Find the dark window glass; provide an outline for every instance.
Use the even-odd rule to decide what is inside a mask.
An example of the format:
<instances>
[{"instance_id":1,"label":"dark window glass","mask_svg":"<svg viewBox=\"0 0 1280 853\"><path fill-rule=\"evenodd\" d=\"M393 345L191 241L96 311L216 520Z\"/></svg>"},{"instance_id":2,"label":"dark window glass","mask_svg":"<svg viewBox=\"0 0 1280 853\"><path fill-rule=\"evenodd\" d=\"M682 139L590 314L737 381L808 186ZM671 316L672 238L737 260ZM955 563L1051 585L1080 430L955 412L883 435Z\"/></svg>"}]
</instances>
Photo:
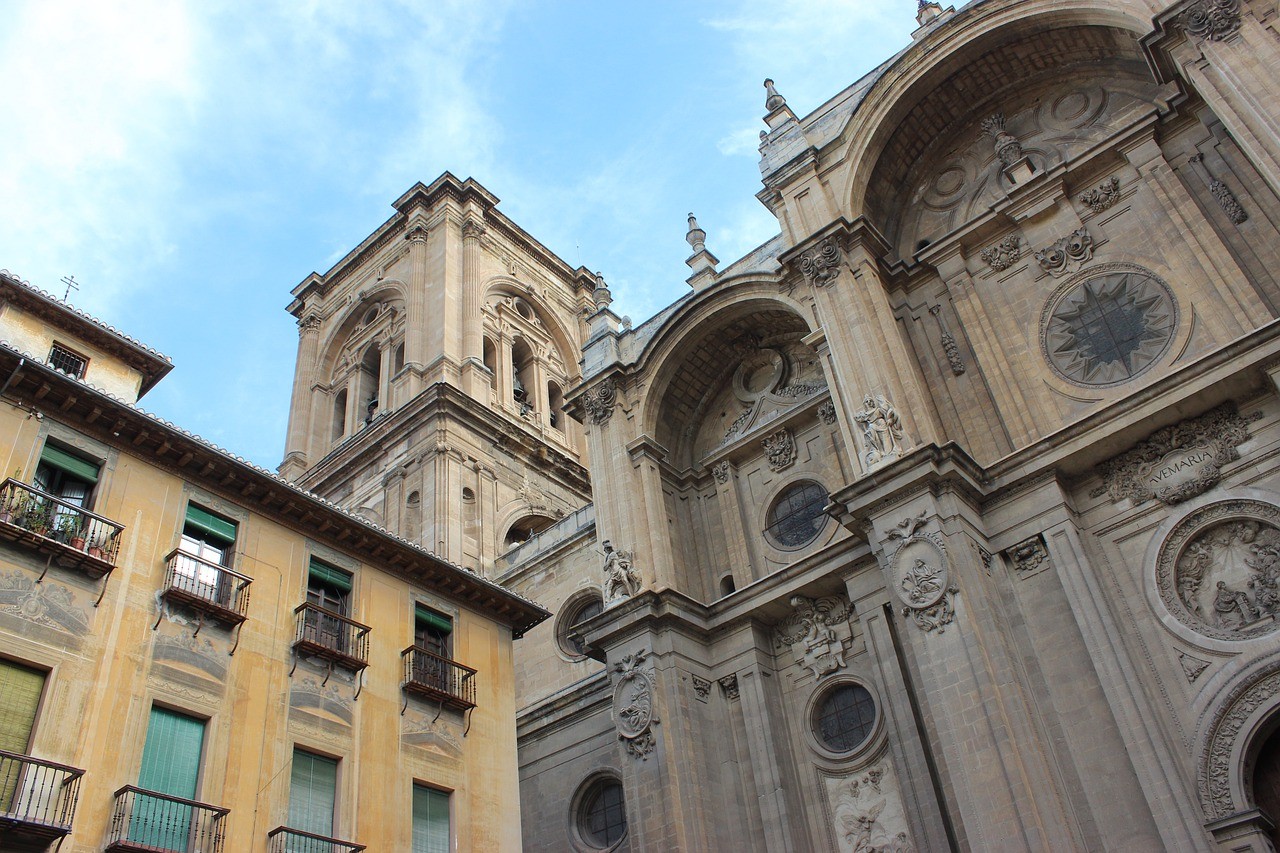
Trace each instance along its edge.
<instances>
[{"instance_id":1,"label":"dark window glass","mask_svg":"<svg viewBox=\"0 0 1280 853\"><path fill-rule=\"evenodd\" d=\"M601 598L595 596L574 603L561 619L559 625L560 645L566 653L577 656L585 655L586 649L581 638L573 635L571 629L575 626L597 615L603 611L603 602Z\"/></svg>"},{"instance_id":2,"label":"dark window glass","mask_svg":"<svg viewBox=\"0 0 1280 853\"><path fill-rule=\"evenodd\" d=\"M766 533L775 544L785 547L797 547L811 542L825 526L827 516L822 512L827 502L827 493L823 487L813 481L803 481L786 488L770 508L767 517Z\"/></svg>"},{"instance_id":3,"label":"dark window glass","mask_svg":"<svg viewBox=\"0 0 1280 853\"><path fill-rule=\"evenodd\" d=\"M861 685L846 683L837 686L826 693L819 701L815 717L815 731L822 744L834 752L848 752L864 742L871 732L875 719L876 710L874 700L868 691Z\"/></svg>"},{"instance_id":4,"label":"dark window glass","mask_svg":"<svg viewBox=\"0 0 1280 853\"><path fill-rule=\"evenodd\" d=\"M581 834L588 843L601 848L606 848L613 845L623 837L626 831L626 819L622 787L617 781L609 780L597 784L584 801L581 819Z\"/></svg>"},{"instance_id":5,"label":"dark window glass","mask_svg":"<svg viewBox=\"0 0 1280 853\"><path fill-rule=\"evenodd\" d=\"M83 378L87 363L87 359L60 345L55 343L51 349L48 361L51 366L78 379Z\"/></svg>"}]
</instances>

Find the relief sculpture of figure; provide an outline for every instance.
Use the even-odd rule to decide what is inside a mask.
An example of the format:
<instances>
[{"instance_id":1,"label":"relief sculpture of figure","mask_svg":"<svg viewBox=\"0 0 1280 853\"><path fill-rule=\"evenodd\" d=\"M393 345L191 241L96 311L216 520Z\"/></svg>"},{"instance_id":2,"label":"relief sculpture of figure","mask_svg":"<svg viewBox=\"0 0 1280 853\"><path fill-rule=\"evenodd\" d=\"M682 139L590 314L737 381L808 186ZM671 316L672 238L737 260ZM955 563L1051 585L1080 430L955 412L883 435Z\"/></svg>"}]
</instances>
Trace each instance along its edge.
<instances>
[{"instance_id":1,"label":"relief sculpture of figure","mask_svg":"<svg viewBox=\"0 0 1280 853\"><path fill-rule=\"evenodd\" d=\"M1231 590L1224 581L1218 581L1216 585L1217 590L1213 604L1216 622L1223 627L1237 627L1254 621L1257 617L1245 592Z\"/></svg>"},{"instance_id":2,"label":"relief sculpture of figure","mask_svg":"<svg viewBox=\"0 0 1280 853\"><path fill-rule=\"evenodd\" d=\"M900 418L896 410L883 395L867 394L864 398L864 409L854 415L854 420L862 426L867 449L864 456L867 465L873 465L883 460L899 455L904 434Z\"/></svg>"},{"instance_id":3,"label":"relief sculpture of figure","mask_svg":"<svg viewBox=\"0 0 1280 853\"><path fill-rule=\"evenodd\" d=\"M633 568L628 552L615 550L610 541L606 539L602 544L604 551L604 577L603 596L606 603L635 595L640 590L640 581Z\"/></svg>"}]
</instances>

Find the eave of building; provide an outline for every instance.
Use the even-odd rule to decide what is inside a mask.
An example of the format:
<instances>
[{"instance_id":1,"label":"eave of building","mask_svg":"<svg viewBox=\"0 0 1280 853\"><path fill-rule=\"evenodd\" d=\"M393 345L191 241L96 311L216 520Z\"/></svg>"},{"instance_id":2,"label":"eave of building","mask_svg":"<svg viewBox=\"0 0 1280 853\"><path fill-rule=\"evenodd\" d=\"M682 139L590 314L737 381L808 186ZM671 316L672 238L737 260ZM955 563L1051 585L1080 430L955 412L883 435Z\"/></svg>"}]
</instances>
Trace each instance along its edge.
<instances>
[{"instance_id":1,"label":"eave of building","mask_svg":"<svg viewBox=\"0 0 1280 853\"><path fill-rule=\"evenodd\" d=\"M454 419L473 434L492 436L495 445L547 474L569 489L584 494L590 494L589 475L585 467L533 433L521 427L478 402L450 384L441 382L431 385L403 406L373 422L337 446L299 478L299 486L324 493L341 484L337 478L347 479L351 473L376 462L387 447L404 438L412 431L438 418Z\"/></svg>"},{"instance_id":2,"label":"eave of building","mask_svg":"<svg viewBox=\"0 0 1280 853\"><path fill-rule=\"evenodd\" d=\"M542 607L420 547L156 417L47 366L39 360L0 341L0 375L8 379L7 395L108 445L135 456L289 528L426 587L510 627L517 638L551 615Z\"/></svg>"},{"instance_id":3,"label":"eave of building","mask_svg":"<svg viewBox=\"0 0 1280 853\"><path fill-rule=\"evenodd\" d=\"M0 297L50 324L116 358L143 374L138 396L145 394L173 368L171 360L166 356L83 311L75 308L4 270L0 270Z\"/></svg>"}]
</instances>

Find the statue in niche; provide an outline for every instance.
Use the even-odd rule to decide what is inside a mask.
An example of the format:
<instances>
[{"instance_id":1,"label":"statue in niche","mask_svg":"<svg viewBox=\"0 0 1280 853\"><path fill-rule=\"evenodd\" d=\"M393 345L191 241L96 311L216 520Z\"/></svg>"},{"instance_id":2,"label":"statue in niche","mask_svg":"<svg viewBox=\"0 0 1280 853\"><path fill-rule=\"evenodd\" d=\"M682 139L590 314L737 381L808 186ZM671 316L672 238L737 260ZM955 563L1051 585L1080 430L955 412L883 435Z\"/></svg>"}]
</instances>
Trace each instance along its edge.
<instances>
[{"instance_id":1,"label":"statue in niche","mask_svg":"<svg viewBox=\"0 0 1280 853\"><path fill-rule=\"evenodd\" d=\"M641 588L640 580L632 566L630 552L616 550L608 539L601 544L604 550L604 577L603 596L606 604L635 595Z\"/></svg>"},{"instance_id":2,"label":"statue in niche","mask_svg":"<svg viewBox=\"0 0 1280 853\"><path fill-rule=\"evenodd\" d=\"M867 465L871 465L899 455L904 434L900 418L896 410L883 395L866 394L863 401L864 409L854 415L854 420L862 426L867 449L864 456Z\"/></svg>"}]
</instances>

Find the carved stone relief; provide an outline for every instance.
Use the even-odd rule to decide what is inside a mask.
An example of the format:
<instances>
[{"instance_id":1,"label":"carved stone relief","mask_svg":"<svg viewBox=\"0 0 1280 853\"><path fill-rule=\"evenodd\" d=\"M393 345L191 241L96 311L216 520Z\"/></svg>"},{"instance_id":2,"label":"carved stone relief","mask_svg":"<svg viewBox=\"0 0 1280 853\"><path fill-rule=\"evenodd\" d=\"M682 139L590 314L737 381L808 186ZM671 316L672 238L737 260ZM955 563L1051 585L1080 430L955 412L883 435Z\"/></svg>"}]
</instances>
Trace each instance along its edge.
<instances>
[{"instance_id":1,"label":"carved stone relief","mask_svg":"<svg viewBox=\"0 0 1280 853\"><path fill-rule=\"evenodd\" d=\"M848 622L851 612L850 602L844 596L829 596L814 600L797 594L789 600L794 612L778 625L775 643L778 651L791 650L797 664L811 670L816 680L845 666L846 643L850 641L852 635Z\"/></svg>"},{"instance_id":2,"label":"carved stone relief","mask_svg":"<svg viewBox=\"0 0 1280 853\"><path fill-rule=\"evenodd\" d=\"M830 399L822 403L818 409L818 415L822 422L827 425L835 425L837 418L836 410L834 404Z\"/></svg>"},{"instance_id":3,"label":"carved stone relief","mask_svg":"<svg viewBox=\"0 0 1280 853\"><path fill-rule=\"evenodd\" d=\"M1200 756L1198 784L1202 807L1209 820L1229 815L1246 805L1233 802L1231 787L1236 742L1246 722L1263 706L1274 704L1280 691L1280 671L1273 671L1235 686L1221 704L1209 729L1210 733Z\"/></svg>"},{"instance_id":4,"label":"carved stone relief","mask_svg":"<svg viewBox=\"0 0 1280 853\"><path fill-rule=\"evenodd\" d=\"M1238 31L1241 23L1241 16L1239 0L1199 0L1193 4L1180 16L1179 23L1194 38L1211 41L1221 41L1227 39Z\"/></svg>"},{"instance_id":5,"label":"carved stone relief","mask_svg":"<svg viewBox=\"0 0 1280 853\"><path fill-rule=\"evenodd\" d=\"M957 376L962 375L965 371L965 366L956 341L942 316L940 305L933 305L928 309L938 323L940 331L940 341L952 373Z\"/></svg>"},{"instance_id":6,"label":"carved stone relief","mask_svg":"<svg viewBox=\"0 0 1280 853\"><path fill-rule=\"evenodd\" d=\"M1280 609L1280 508L1254 500L1230 500L1208 506L1180 521L1162 545L1157 565L1157 587L1164 604L1179 621L1200 634L1224 640L1244 640L1273 632L1277 628L1276 616Z\"/></svg>"},{"instance_id":7,"label":"carved stone relief","mask_svg":"<svg viewBox=\"0 0 1280 853\"><path fill-rule=\"evenodd\" d=\"M1021 239L1016 233L1003 238L995 245L982 250L980 254L981 259L997 272L1006 270L1019 260L1021 256Z\"/></svg>"},{"instance_id":8,"label":"carved stone relief","mask_svg":"<svg viewBox=\"0 0 1280 853\"><path fill-rule=\"evenodd\" d=\"M16 570L0 574L0 612L7 613L30 622L80 637L88 630L89 616L85 609L76 605L72 592L69 588L46 579L39 584L25 572Z\"/></svg>"},{"instance_id":9,"label":"carved stone relief","mask_svg":"<svg viewBox=\"0 0 1280 853\"><path fill-rule=\"evenodd\" d=\"M696 675L691 675L690 677L695 696L700 702L707 703L709 700L711 681Z\"/></svg>"},{"instance_id":10,"label":"carved stone relief","mask_svg":"<svg viewBox=\"0 0 1280 853\"><path fill-rule=\"evenodd\" d=\"M739 686L736 674L730 674L717 680L726 699L730 701L734 701L739 699Z\"/></svg>"},{"instance_id":11,"label":"carved stone relief","mask_svg":"<svg viewBox=\"0 0 1280 853\"><path fill-rule=\"evenodd\" d=\"M730 475L730 466L728 461L721 461L713 466L712 471L716 482L723 485L728 482Z\"/></svg>"},{"instance_id":12,"label":"carved stone relief","mask_svg":"<svg viewBox=\"0 0 1280 853\"><path fill-rule=\"evenodd\" d=\"M1248 221L1248 214L1230 188L1221 180L1210 173L1205 163L1204 155L1198 152L1189 158L1189 162L1195 171L1205 182L1211 194L1231 223L1238 225Z\"/></svg>"},{"instance_id":13,"label":"carved stone relief","mask_svg":"<svg viewBox=\"0 0 1280 853\"><path fill-rule=\"evenodd\" d=\"M982 131L992 137L996 155L1003 165L1009 166L1015 163L1024 156L1023 147L1019 140L1007 131L1005 117L1003 112L998 112L981 121Z\"/></svg>"},{"instance_id":14,"label":"carved stone relief","mask_svg":"<svg viewBox=\"0 0 1280 853\"><path fill-rule=\"evenodd\" d=\"M865 445L864 460L868 467L895 458L901 454L904 438L904 433L899 415L883 395L867 394L864 398L862 411L854 414L854 419L862 428Z\"/></svg>"},{"instance_id":15,"label":"carved stone relief","mask_svg":"<svg viewBox=\"0 0 1280 853\"><path fill-rule=\"evenodd\" d=\"M1079 201L1095 213L1100 213L1112 207L1120 197L1120 184L1119 177L1112 177L1095 188L1080 195Z\"/></svg>"},{"instance_id":16,"label":"carved stone relief","mask_svg":"<svg viewBox=\"0 0 1280 853\"><path fill-rule=\"evenodd\" d=\"M1194 683L1209 665L1209 662L1198 658L1183 652L1179 652L1178 656L1180 664L1188 683Z\"/></svg>"},{"instance_id":17,"label":"carved stone relief","mask_svg":"<svg viewBox=\"0 0 1280 853\"><path fill-rule=\"evenodd\" d=\"M620 675L615 685L612 703L613 715L619 738L628 754L645 760L655 747L652 726L659 722L653 712L654 698L654 683L651 669L642 666L649 652L642 649L633 654L625 656L613 666L613 670Z\"/></svg>"},{"instance_id":18,"label":"carved stone relief","mask_svg":"<svg viewBox=\"0 0 1280 853\"><path fill-rule=\"evenodd\" d=\"M946 625L952 623L955 614L953 600L958 589L950 578L945 546L935 534L918 532L925 522L924 513L905 519L887 533L889 539L900 539L901 543L888 560L888 567L894 591L905 606L900 609L903 616L909 616L923 631L943 633Z\"/></svg>"},{"instance_id":19,"label":"carved stone relief","mask_svg":"<svg viewBox=\"0 0 1280 853\"><path fill-rule=\"evenodd\" d=\"M1239 458L1238 446L1249 439L1248 419L1239 415L1233 403L1227 403L1199 416L1162 429L1123 453L1099 465L1096 469L1104 484L1090 493L1095 498L1107 493L1113 502L1128 498L1138 503L1154 498L1168 504L1174 504L1204 492L1220 480L1221 467Z\"/></svg>"},{"instance_id":20,"label":"carved stone relief","mask_svg":"<svg viewBox=\"0 0 1280 853\"><path fill-rule=\"evenodd\" d=\"M811 250L802 254L800 258L800 270L805 277L814 287L825 287L834 281L839 275L841 259L841 251L834 241L828 238L821 241L818 246Z\"/></svg>"},{"instance_id":21,"label":"carved stone relief","mask_svg":"<svg viewBox=\"0 0 1280 853\"><path fill-rule=\"evenodd\" d=\"M1041 535L1037 534L1009 548L1005 553L1013 566L1016 575L1020 578L1027 578L1049 567L1047 548Z\"/></svg>"},{"instance_id":22,"label":"carved stone relief","mask_svg":"<svg viewBox=\"0 0 1280 853\"><path fill-rule=\"evenodd\" d=\"M782 429L763 438L762 442L769 468L773 471L779 472L791 466L797 459L797 449L792 432L788 429Z\"/></svg>"},{"instance_id":23,"label":"carved stone relief","mask_svg":"<svg viewBox=\"0 0 1280 853\"><path fill-rule=\"evenodd\" d=\"M612 416L616 401L616 387L611 381L605 381L595 388L584 393L583 398L583 404L592 423L598 425L606 423Z\"/></svg>"},{"instance_id":24,"label":"carved stone relief","mask_svg":"<svg viewBox=\"0 0 1280 853\"><path fill-rule=\"evenodd\" d=\"M829 799L832 804L833 827L840 853L914 853L915 847L909 835L909 828L894 770L888 759L884 758L859 773L843 778L827 778L826 785Z\"/></svg>"},{"instance_id":25,"label":"carved stone relief","mask_svg":"<svg viewBox=\"0 0 1280 853\"><path fill-rule=\"evenodd\" d=\"M1169 349L1178 325L1178 310L1172 293L1166 284L1147 271L1129 264L1104 264L1093 268L1085 277L1068 280L1047 301L1041 319L1041 345L1045 358L1056 373L1074 384L1093 387L1112 385L1131 380L1153 365Z\"/></svg>"},{"instance_id":26,"label":"carved stone relief","mask_svg":"<svg viewBox=\"0 0 1280 853\"><path fill-rule=\"evenodd\" d=\"M606 607L620 600L631 597L640 591L642 585L639 575L632 566L631 555L629 551L616 550L608 539L601 544L604 552L603 575L603 596Z\"/></svg>"},{"instance_id":27,"label":"carved stone relief","mask_svg":"<svg viewBox=\"0 0 1280 853\"><path fill-rule=\"evenodd\" d=\"M1036 252L1034 256L1041 269L1054 277L1060 277L1077 271L1093 258L1093 239L1086 229L1082 227L1042 250Z\"/></svg>"}]
</instances>

